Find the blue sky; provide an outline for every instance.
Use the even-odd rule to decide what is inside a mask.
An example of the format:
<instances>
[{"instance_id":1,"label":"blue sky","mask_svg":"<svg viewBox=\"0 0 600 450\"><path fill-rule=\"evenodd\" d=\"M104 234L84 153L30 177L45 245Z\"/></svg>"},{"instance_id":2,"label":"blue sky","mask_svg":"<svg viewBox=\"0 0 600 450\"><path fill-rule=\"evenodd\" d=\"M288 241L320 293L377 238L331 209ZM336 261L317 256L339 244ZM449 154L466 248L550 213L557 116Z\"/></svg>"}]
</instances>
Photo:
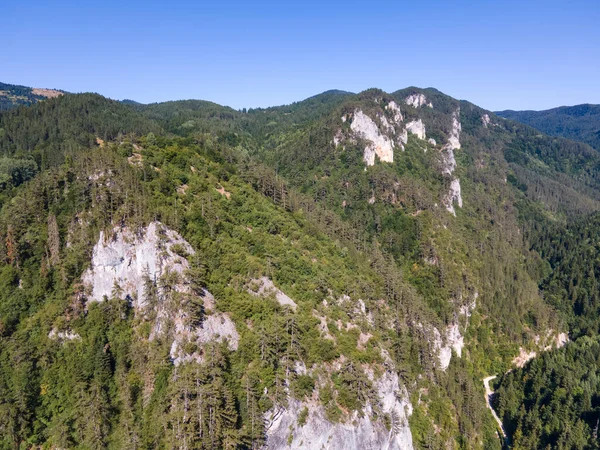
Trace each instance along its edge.
<instances>
[{"instance_id":1,"label":"blue sky","mask_svg":"<svg viewBox=\"0 0 600 450\"><path fill-rule=\"evenodd\" d=\"M0 2L0 38L3 43L0 59L0 81L38 87L55 87L73 92L94 91L115 99L130 98L144 103L189 98L205 99L237 108L277 105L300 100L331 88L357 92L374 86L389 92L408 86L434 87L454 97L468 100L488 109L539 109L582 103L600 103L600 1L552 0L392 1L226 1L51 1L4 0Z\"/></svg>"}]
</instances>

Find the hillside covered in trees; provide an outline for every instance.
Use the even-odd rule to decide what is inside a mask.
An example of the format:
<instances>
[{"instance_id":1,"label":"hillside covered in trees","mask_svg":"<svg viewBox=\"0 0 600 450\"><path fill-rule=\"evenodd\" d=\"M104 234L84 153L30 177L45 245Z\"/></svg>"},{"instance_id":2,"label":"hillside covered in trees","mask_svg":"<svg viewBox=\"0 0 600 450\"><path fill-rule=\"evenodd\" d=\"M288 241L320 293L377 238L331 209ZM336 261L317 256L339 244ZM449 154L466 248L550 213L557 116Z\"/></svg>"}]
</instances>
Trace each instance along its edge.
<instances>
[{"instance_id":1,"label":"hillside covered in trees","mask_svg":"<svg viewBox=\"0 0 600 450\"><path fill-rule=\"evenodd\" d=\"M7 84L0 82L0 111L12 109L22 105L27 106L49 98L53 98L64 94L63 91L52 89L46 89L32 88L24 86Z\"/></svg>"},{"instance_id":2,"label":"hillside covered in trees","mask_svg":"<svg viewBox=\"0 0 600 450\"><path fill-rule=\"evenodd\" d=\"M597 335L596 299L594 229L600 198L597 150L585 144L550 137L432 89L408 88L389 94L375 88L358 94L332 90L292 105L238 111L209 102L191 100L147 105L112 101L95 94L66 95L0 113L0 448L48 446L58 448L301 448L333 441L340 448L501 448L495 423L484 402L482 377L508 371L520 347L539 352L554 345L557 333L570 332L573 340L554 363L568 371L569 353ZM515 371L501 380L497 406L511 436L518 434L520 404L541 392L523 389ZM591 442L594 431L587 407L571 407L577 437L563 442ZM563 420L535 443L540 448L572 424ZM585 387L591 399L599 393L593 383Z\"/></svg>"},{"instance_id":3,"label":"hillside covered in trees","mask_svg":"<svg viewBox=\"0 0 600 450\"><path fill-rule=\"evenodd\" d=\"M565 106L542 111L515 111L509 110L497 112L499 116L526 124L535 128L546 134L553 136L558 136L586 143L595 148L600 150L600 105L586 104L572 106Z\"/></svg>"}]
</instances>

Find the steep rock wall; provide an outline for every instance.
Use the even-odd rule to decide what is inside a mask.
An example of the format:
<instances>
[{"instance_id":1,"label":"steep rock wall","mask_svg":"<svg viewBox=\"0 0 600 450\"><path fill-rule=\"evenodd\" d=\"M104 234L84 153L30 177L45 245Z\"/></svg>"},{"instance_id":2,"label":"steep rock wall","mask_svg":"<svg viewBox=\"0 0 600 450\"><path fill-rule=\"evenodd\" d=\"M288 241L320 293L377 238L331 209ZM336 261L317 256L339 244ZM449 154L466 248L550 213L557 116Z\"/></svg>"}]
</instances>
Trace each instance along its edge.
<instances>
[{"instance_id":1,"label":"steep rock wall","mask_svg":"<svg viewBox=\"0 0 600 450\"><path fill-rule=\"evenodd\" d=\"M348 423L332 423L327 420L323 407L314 401L301 402L291 399L287 407L270 411L267 415L267 438L265 449L274 450L288 449L295 450L308 449L341 450L381 449L394 450L413 450L412 437L407 418L412 414L412 407L408 399L408 394L405 388L401 386L397 375L387 370L375 383L379 399L381 411L391 419L393 425L388 430L381 419L372 420L373 409L369 404L360 415L356 412ZM306 407L308 411L307 421L303 426L298 423L300 413Z\"/></svg>"},{"instance_id":2,"label":"steep rock wall","mask_svg":"<svg viewBox=\"0 0 600 450\"><path fill-rule=\"evenodd\" d=\"M357 137L364 140L367 144L364 150L364 160L368 166L374 165L375 161L376 154L382 162L393 162L393 154L394 146L392 140L387 136L382 134L377 124L367 115L360 110L356 110L352 119L351 128Z\"/></svg>"},{"instance_id":3,"label":"steep rock wall","mask_svg":"<svg viewBox=\"0 0 600 450\"><path fill-rule=\"evenodd\" d=\"M237 349L239 338L235 325L227 314L214 311L214 298L207 290L201 294L206 314L199 324L191 320L190 315L184 306L194 297L199 296L190 289L191 281L187 272L190 263L184 256L194 254L194 248L177 233L158 222L152 222L145 229L133 230L126 227L115 227L107 236L103 231L93 250L91 266L83 275L82 280L88 292L87 301L102 301L115 296L130 300L136 313L145 316L152 315L154 322L151 338L161 335L172 335L171 356L176 365L185 360L194 359L201 359L200 353L187 354L183 349L186 343L192 342L200 346L214 340L220 341L225 340L233 351ZM149 284L156 286L157 303L149 305L149 294L146 290Z\"/></svg>"}]
</instances>

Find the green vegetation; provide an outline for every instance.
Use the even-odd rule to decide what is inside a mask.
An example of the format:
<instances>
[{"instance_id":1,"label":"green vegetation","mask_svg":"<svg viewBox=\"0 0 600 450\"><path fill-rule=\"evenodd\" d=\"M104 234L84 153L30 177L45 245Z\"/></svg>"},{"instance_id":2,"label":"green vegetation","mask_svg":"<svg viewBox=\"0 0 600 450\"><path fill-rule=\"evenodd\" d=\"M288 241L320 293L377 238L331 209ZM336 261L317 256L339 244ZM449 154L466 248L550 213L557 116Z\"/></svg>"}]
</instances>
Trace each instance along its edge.
<instances>
[{"instance_id":1,"label":"green vegetation","mask_svg":"<svg viewBox=\"0 0 600 450\"><path fill-rule=\"evenodd\" d=\"M600 418L598 407L598 396L600 392L600 344L597 339L583 337L576 342L558 350L544 353L530 362L525 368L512 371L503 377L494 402L494 407L500 416L511 439L512 447L516 449L542 449L549 448L572 449L598 449L598 422Z\"/></svg>"},{"instance_id":2,"label":"green vegetation","mask_svg":"<svg viewBox=\"0 0 600 450\"><path fill-rule=\"evenodd\" d=\"M130 133L146 134L150 132L160 132L161 128L151 121L139 116L132 107L107 99L96 94L81 94L77 95L65 95L36 104L29 108L18 108L0 114L0 152L5 156L12 156L33 158L38 163L38 167L42 170L64 163L66 157L72 158L82 151L101 144L100 139L107 142Z\"/></svg>"},{"instance_id":3,"label":"green vegetation","mask_svg":"<svg viewBox=\"0 0 600 450\"><path fill-rule=\"evenodd\" d=\"M500 116L526 124L535 128L551 136L558 136L573 140L580 141L590 145L595 149L600 150L600 105L583 104L579 105L567 107L566 106L542 111L515 111L507 110L496 113Z\"/></svg>"},{"instance_id":4,"label":"green vegetation","mask_svg":"<svg viewBox=\"0 0 600 450\"><path fill-rule=\"evenodd\" d=\"M32 88L24 86L7 84L0 82L0 111L12 109L19 106L27 106L46 99L45 96L34 93Z\"/></svg>"},{"instance_id":5,"label":"green vegetation","mask_svg":"<svg viewBox=\"0 0 600 450\"><path fill-rule=\"evenodd\" d=\"M357 412L385 424L393 434L402 426L393 414L382 414L374 380L386 370L393 370L410 391L414 410L410 423L416 448L499 448L494 422L483 402L482 375L506 371L520 346L535 347L536 337L568 323L574 336L596 336L598 310L594 268L597 264L596 217L580 219L598 208L597 152L585 145L535 135L529 128L493 117L495 126L482 125L483 110L435 91L410 88L390 95L374 88L357 95L332 91L283 107L238 111L208 102L186 101L149 105L112 101L94 94L67 95L0 114L0 423L0 448L259 448L265 441L264 414L287 406L290 397L303 402L296 422L305 427L309 417L308 398L320 405L330 422L347 421ZM143 312L119 296L119 285L105 302L88 302L81 281L100 233L121 225L136 231L156 220L181 234L194 247L194 256L181 244L170 249L190 262L192 300L175 294L162 301L159 292L175 285L177 276L144 280L150 300ZM387 107L392 101L401 106L406 121L422 117L435 144L409 136L403 151L396 150L393 163L363 164L364 141L347 139L338 147L331 141L338 131L348 134L350 125L340 118L360 109L372 117L391 117ZM241 337L236 352L223 343L187 344L186 351L202 356L175 364L170 355L174 333L155 333L158 302L163 302L170 318L182 309L193 326L201 326L208 314L227 313ZM441 170L440 149L450 135L453 115L459 110L463 133L454 176L460 179L464 202L453 217L443 206L452 179ZM454 356L446 372L440 370L434 327L443 335L448 325L457 326L466 339L461 358ZM269 279L298 305L294 309L248 292L261 276ZM506 397L501 388L498 399L515 436L521 420L516 414L524 397ZM403 105L404 97L413 92L424 92L435 107L417 109ZM585 409L571 409L586 425L573 425L588 438L593 426ZM203 288L215 295L216 311L204 311ZM519 388L519 378L503 378L506 392ZM580 221L561 232L567 216ZM554 429L539 442L558 436Z\"/></svg>"},{"instance_id":6,"label":"green vegetation","mask_svg":"<svg viewBox=\"0 0 600 450\"><path fill-rule=\"evenodd\" d=\"M510 372L501 378L495 397L495 407L503 421L515 448L545 448L549 447L585 449L598 448L597 431L599 418L597 400L600 394L600 385L597 380L600 349L598 338L600 329L598 296L600 295L597 282L600 253L598 246L600 235L600 218L597 213L562 224L540 220L528 234L532 247L543 257L546 263L540 286L544 293L545 300L557 310L567 325L573 342L560 349L543 353L521 369Z\"/></svg>"}]
</instances>

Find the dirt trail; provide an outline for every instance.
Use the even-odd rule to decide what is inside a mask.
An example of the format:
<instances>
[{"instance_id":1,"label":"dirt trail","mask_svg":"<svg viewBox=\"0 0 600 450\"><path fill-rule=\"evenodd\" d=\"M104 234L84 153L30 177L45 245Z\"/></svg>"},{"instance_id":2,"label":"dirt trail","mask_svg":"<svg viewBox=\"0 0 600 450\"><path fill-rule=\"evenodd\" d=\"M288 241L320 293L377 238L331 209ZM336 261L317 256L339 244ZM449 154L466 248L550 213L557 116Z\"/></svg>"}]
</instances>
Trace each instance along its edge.
<instances>
[{"instance_id":1,"label":"dirt trail","mask_svg":"<svg viewBox=\"0 0 600 450\"><path fill-rule=\"evenodd\" d=\"M494 393L491 389L489 384L491 380L495 379L497 377L496 376L490 376L483 379L486 397L486 402L487 406L492 412L494 418L498 424L503 438L506 440L506 434L502 422L494 410L491 404L491 397Z\"/></svg>"}]
</instances>

